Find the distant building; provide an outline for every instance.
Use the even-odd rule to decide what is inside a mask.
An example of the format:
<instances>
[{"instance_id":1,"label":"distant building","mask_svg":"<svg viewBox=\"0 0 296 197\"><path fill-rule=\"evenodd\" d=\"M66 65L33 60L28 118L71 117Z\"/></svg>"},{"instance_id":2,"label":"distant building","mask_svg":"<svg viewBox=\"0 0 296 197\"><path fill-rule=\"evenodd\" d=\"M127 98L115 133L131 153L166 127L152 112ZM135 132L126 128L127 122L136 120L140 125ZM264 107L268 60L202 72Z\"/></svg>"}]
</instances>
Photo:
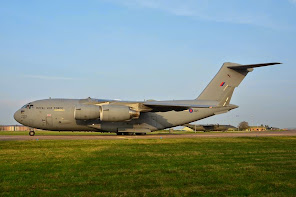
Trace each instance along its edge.
<instances>
[{"instance_id":1,"label":"distant building","mask_svg":"<svg viewBox=\"0 0 296 197\"><path fill-rule=\"evenodd\" d=\"M251 126L246 130L251 131L266 131L267 130L266 127L262 126Z\"/></svg>"},{"instance_id":2,"label":"distant building","mask_svg":"<svg viewBox=\"0 0 296 197\"><path fill-rule=\"evenodd\" d=\"M30 131L30 128L22 125L1 125L0 128L1 131Z\"/></svg>"}]
</instances>

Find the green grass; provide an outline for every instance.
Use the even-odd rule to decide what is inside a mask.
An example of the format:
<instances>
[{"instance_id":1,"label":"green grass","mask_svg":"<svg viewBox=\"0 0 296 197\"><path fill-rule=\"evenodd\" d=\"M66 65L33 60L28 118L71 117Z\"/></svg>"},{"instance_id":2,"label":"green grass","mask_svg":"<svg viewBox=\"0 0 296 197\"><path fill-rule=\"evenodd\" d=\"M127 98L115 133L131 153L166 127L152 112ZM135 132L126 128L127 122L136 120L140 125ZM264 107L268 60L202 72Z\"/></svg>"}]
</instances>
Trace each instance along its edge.
<instances>
[{"instance_id":1,"label":"green grass","mask_svg":"<svg viewBox=\"0 0 296 197\"><path fill-rule=\"evenodd\" d=\"M296 196L296 137L269 137L267 138L215 138L139 140L118 140L52 141L48 140L40 141L0 141L0 196L91 196L95 195L104 196L197 196L201 195L210 196Z\"/></svg>"}]
</instances>

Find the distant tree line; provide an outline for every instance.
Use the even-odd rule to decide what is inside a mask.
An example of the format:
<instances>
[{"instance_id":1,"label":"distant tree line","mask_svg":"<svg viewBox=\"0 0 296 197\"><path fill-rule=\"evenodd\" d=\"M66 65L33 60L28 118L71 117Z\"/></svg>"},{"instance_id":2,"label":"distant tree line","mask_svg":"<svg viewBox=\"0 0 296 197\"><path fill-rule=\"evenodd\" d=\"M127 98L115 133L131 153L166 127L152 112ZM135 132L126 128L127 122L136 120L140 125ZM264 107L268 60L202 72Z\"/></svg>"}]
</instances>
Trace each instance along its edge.
<instances>
[{"instance_id":1,"label":"distant tree line","mask_svg":"<svg viewBox=\"0 0 296 197\"><path fill-rule=\"evenodd\" d=\"M240 123L239 124L238 126L239 130L245 130L249 128L249 123L245 121L244 121Z\"/></svg>"}]
</instances>

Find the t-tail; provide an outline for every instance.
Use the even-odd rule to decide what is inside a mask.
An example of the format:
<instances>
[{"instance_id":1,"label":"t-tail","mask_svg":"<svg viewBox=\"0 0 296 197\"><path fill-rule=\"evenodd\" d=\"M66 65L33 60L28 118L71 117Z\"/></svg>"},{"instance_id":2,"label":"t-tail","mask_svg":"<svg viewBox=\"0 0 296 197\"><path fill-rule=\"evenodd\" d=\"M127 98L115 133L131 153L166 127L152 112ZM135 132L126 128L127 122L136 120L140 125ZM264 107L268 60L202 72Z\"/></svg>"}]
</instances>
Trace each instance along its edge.
<instances>
[{"instance_id":1,"label":"t-tail","mask_svg":"<svg viewBox=\"0 0 296 197\"><path fill-rule=\"evenodd\" d=\"M278 62L270 63L255 64L247 65L242 65L235 63L225 62L219 71L216 75L196 100L218 101L218 106L225 106L229 105L231 98L235 88L239 86L239 85L249 72L252 72L254 68L273 65L280 64L282 63L276 63Z\"/></svg>"}]
</instances>

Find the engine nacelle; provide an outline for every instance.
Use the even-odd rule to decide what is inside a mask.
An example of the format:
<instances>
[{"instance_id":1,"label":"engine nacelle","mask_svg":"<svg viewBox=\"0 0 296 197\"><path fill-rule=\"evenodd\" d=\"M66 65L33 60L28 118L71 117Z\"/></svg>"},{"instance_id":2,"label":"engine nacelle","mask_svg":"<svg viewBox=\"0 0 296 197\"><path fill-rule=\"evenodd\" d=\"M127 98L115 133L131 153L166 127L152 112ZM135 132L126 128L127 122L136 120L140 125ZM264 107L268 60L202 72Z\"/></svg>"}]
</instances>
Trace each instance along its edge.
<instances>
[{"instance_id":1,"label":"engine nacelle","mask_svg":"<svg viewBox=\"0 0 296 197\"><path fill-rule=\"evenodd\" d=\"M135 119L139 118L140 114L140 112L130 109L131 108L127 106L115 105L102 105L101 107L100 120L103 121L114 122L132 120L130 119Z\"/></svg>"},{"instance_id":2,"label":"engine nacelle","mask_svg":"<svg viewBox=\"0 0 296 197\"><path fill-rule=\"evenodd\" d=\"M81 104L83 105L78 105L75 107L74 114L74 118L77 120L89 120L96 119L100 118L100 114L101 108L99 106L93 105L85 105Z\"/></svg>"}]
</instances>

